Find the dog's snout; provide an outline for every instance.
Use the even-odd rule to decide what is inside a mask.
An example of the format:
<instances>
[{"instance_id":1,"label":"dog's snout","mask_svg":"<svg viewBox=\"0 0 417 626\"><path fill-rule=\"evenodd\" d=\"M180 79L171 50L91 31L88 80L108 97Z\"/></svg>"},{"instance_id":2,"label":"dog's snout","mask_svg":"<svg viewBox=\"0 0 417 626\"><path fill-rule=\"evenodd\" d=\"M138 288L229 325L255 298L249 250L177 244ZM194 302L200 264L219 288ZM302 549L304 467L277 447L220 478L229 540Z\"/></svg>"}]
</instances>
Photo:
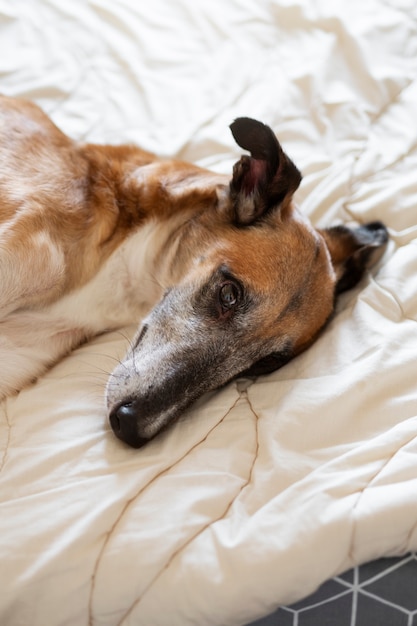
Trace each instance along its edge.
<instances>
[{"instance_id":1,"label":"dog's snout","mask_svg":"<svg viewBox=\"0 0 417 626\"><path fill-rule=\"evenodd\" d=\"M148 440L139 435L137 426L138 420L138 411L135 402L129 401L116 406L111 412L109 417L111 426L116 436L121 440L135 448L141 448Z\"/></svg>"}]
</instances>

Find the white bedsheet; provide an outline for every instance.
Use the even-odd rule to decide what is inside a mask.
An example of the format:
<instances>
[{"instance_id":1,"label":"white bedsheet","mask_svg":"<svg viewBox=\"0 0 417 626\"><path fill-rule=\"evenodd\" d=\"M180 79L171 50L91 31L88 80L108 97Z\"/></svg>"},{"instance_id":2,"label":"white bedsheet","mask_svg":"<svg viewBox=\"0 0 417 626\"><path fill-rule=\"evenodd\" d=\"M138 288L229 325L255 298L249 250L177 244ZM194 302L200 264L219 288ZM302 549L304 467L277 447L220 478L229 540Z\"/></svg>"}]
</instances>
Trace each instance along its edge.
<instances>
[{"instance_id":1,"label":"white bedsheet","mask_svg":"<svg viewBox=\"0 0 417 626\"><path fill-rule=\"evenodd\" d=\"M113 437L106 420L103 397L106 376L126 348L125 332L102 336L75 351L29 388L0 406L0 625L7 626L238 626L310 593L324 580L356 563L417 548L417 6L414 0L227 0L136 0L1 0L0 5L0 92L35 99L70 136L98 142L135 142L160 154L175 155L227 173L239 154L227 126L238 115L253 116L271 125L305 176L297 200L315 224L383 219L392 235L389 248L378 267L340 301L337 314L317 344L285 368L250 385L238 381L204 399L167 432L141 450L130 450Z\"/></svg>"}]
</instances>

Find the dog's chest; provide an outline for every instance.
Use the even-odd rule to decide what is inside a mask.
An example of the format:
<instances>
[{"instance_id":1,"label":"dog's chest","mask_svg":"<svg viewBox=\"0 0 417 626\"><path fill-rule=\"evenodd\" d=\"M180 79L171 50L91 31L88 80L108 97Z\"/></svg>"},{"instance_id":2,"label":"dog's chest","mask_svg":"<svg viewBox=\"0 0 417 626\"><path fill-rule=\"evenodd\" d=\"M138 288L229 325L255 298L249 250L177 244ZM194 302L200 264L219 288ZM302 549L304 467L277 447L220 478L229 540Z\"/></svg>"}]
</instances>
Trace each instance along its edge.
<instances>
[{"instance_id":1,"label":"dog's chest","mask_svg":"<svg viewBox=\"0 0 417 626\"><path fill-rule=\"evenodd\" d=\"M136 233L115 251L92 280L53 303L42 308L17 310L0 320L0 358L2 362L2 380L0 384L0 398L20 388L38 376L43 370L86 339L103 332L139 322L160 297L161 289L159 282L155 280L155 252L161 246L161 233L157 226L150 224Z\"/></svg>"},{"instance_id":2,"label":"dog's chest","mask_svg":"<svg viewBox=\"0 0 417 626\"><path fill-rule=\"evenodd\" d=\"M83 332L88 336L134 323L138 323L159 298L161 294L161 287L155 279L155 252L159 246L160 232L152 222L136 233L115 251L92 280L78 289L74 290L43 312L53 325L59 339L63 333L76 333Z\"/></svg>"}]
</instances>

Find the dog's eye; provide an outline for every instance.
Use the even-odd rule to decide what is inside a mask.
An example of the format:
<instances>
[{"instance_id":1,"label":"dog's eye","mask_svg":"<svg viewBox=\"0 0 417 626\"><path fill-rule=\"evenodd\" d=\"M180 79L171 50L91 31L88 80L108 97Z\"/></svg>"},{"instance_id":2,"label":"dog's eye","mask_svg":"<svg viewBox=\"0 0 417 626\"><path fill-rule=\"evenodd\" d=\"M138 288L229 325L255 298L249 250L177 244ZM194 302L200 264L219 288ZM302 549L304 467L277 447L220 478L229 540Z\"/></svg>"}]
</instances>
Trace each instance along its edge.
<instances>
[{"instance_id":1,"label":"dog's eye","mask_svg":"<svg viewBox=\"0 0 417 626\"><path fill-rule=\"evenodd\" d=\"M227 282L222 285L219 290L219 300L222 308L225 312L230 310L234 308L238 302L239 294L238 288L235 284L231 282Z\"/></svg>"}]
</instances>

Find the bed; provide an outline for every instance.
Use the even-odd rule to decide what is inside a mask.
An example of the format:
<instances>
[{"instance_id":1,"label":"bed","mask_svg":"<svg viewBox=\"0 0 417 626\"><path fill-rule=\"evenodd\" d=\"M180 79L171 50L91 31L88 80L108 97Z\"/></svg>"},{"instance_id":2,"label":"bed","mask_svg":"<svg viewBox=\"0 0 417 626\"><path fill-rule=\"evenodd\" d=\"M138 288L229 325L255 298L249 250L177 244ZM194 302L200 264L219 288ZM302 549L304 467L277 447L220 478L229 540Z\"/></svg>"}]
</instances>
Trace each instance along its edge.
<instances>
[{"instance_id":1,"label":"bed","mask_svg":"<svg viewBox=\"0 0 417 626\"><path fill-rule=\"evenodd\" d=\"M296 612L277 608L295 606L332 578L337 581L361 564L401 557L414 566L417 543L417 8L414 0L260 0L175 0L140 1L118 0L4 0L0 2L0 92L35 100L69 136L102 144L134 142L161 155L176 156L227 174L240 154L227 127L236 116L250 116L269 124L304 175L296 200L315 225L382 220L390 231L390 243L383 258L355 289L344 294L325 333L308 351L270 376L238 380L198 401L173 427L140 450L132 450L114 438L107 421L103 393L108 374L126 350L133 327L101 335L70 354L35 383L0 405L0 624L6 626L241 626L249 623L290 625Z\"/></svg>"}]
</instances>

